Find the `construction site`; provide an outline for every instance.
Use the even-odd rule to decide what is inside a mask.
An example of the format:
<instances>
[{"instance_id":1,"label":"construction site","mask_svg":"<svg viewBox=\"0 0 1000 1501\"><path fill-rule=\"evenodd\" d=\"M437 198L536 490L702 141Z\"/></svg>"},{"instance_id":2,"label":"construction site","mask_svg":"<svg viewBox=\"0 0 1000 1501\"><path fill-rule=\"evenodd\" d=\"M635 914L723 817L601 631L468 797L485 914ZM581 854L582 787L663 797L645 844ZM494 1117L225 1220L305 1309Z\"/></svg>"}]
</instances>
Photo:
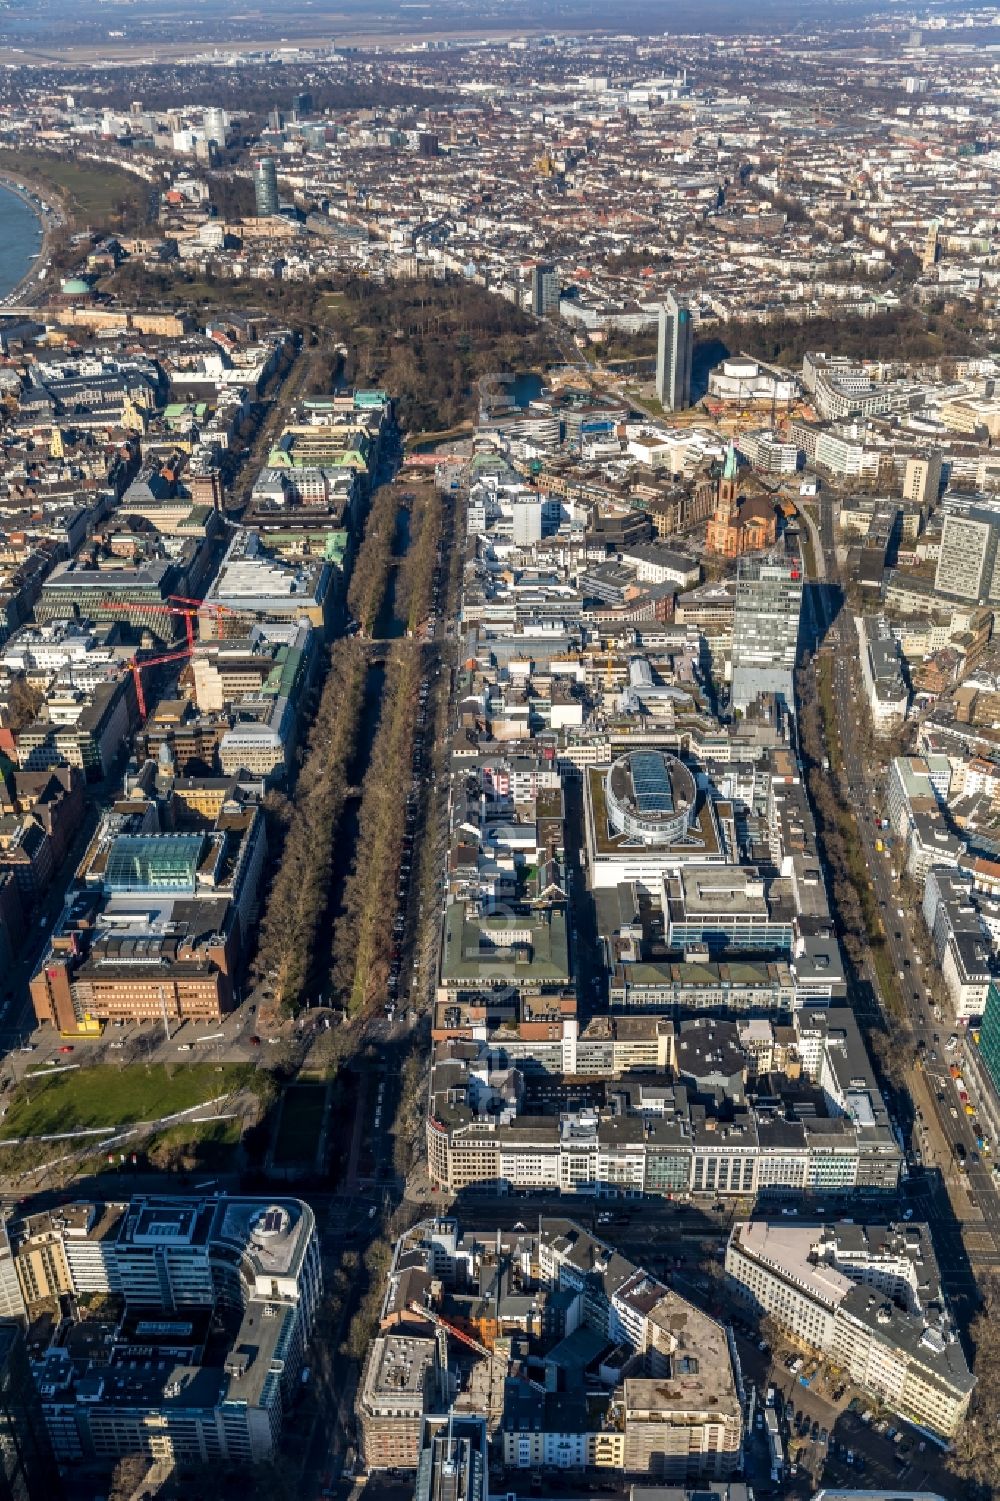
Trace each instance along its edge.
<instances>
[{"instance_id":1,"label":"construction site","mask_svg":"<svg viewBox=\"0 0 1000 1501\"><path fill-rule=\"evenodd\" d=\"M358 1391L356 1407L361 1458L368 1474L417 1469L430 1423L452 1419L479 1421L491 1450L490 1470L497 1475L556 1466L583 1471L616 1471L678 1482L724 1478L735 1470L743 1433L738 1374L727 1332L716 1321L571 1219L540 1219L536 1229L464 1233L454 1219L426 1220L399 1238L387 1279L378 1334L372 1344Z\"/></svg>"}]
</instances>

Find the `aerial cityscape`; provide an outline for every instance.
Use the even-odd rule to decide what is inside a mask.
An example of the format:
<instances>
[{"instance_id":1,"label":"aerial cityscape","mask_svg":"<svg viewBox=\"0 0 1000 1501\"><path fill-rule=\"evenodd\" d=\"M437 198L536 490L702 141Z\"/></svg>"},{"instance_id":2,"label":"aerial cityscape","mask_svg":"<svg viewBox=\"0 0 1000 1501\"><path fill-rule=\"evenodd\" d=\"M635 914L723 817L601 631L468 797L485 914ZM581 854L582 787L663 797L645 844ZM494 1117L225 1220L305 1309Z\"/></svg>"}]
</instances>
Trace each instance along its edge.
<instances>
[{"instance_id":1,"label":"aerial cityscape","mask_svg":"<svg viewBox=\"0 0 1000 1501\"><path fill-rule=\"evenodd\" d=\"M946 3L734 6L498 0L304 0L287 10L12 0L0 17L0 1501L756 1501L989 1501L1000 1496L1000 633L1000 9Z\"/></svg>"}]
</instances>

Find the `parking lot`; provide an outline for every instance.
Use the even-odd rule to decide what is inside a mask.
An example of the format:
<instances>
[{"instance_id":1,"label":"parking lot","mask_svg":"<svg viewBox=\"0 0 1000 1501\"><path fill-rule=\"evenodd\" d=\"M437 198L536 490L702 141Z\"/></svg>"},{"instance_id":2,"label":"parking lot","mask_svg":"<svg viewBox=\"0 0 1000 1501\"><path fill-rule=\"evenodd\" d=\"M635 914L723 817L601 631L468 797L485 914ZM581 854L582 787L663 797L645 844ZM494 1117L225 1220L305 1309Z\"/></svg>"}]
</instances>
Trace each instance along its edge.
<instances>
[{"instance_id":1,"label":"parking lot","mask_svg":"<svg viewBox=\"0 0 1000 1501\"><path fill-rule=\"evenodd\" d=\"M947 1470L944 1453L931 1440L857 1390L840 1370L828 1362L783 1345L762 1349L759 1332L736 1316L732 1320L745 1381L755 1389L754 1415L747 1445L747 1468L756 1492L809 1497L818 1485L864 1490L885 1489L929 1490L957 1500L962 1494L961 1483ZM766 1435L766 1410L770 1405L776 1414L785 1458L784 1476L775 1480Z\"/></svg>"}]
</instances>

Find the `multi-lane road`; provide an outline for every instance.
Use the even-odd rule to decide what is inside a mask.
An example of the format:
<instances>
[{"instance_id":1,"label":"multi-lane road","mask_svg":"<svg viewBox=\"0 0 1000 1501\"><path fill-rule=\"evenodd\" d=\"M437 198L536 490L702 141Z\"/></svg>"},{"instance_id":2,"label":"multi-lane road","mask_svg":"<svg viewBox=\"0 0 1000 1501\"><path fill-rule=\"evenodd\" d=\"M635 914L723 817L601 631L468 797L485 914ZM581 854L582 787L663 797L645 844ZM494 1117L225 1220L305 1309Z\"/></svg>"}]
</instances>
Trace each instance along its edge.
<instances>
[{"instance_id":1,"label":"multi-lane road","mask_svg":"<svg viewBox=\"0 0 1000 1501\"><path fill-rule=\"evenodd\" d=\"M948 1040L955 1029L946 1016L937 1017L923 974L923 957L914 941L914 924L921 922L920 911L911 910L900 889L901 857L888 837L877 825L887 815L886 766L869 758L856 729L861 695L857 633L846 609L836 617L831 589L813 590L816 633L832 653L834 702L843 757L844 791L852 809L885 936L885 949L895 974L904 1007L903 1021L891 1021L908 1056L906 1074L914 1109L910 1144L917 1164L936 1166L949 1187L949 1203L944 1202L935 1181L918 1172L907 1186L915 1212L934 1225L943 1274L968 1279L968 1261L984 1266L1000 1264L1000 1199L989 1166L981 1161L968 1118L959 1106L949 1072ZM835 582L838 573L832 504L823 506L816 550L817 574L821 581ZM888 1020L892 1020L870 957L865 972ZM968 1172L959 1171L956 1145L965 1150ZM960 1240L956 1220L963 1226Z\"/></svg>"}]
</instances>

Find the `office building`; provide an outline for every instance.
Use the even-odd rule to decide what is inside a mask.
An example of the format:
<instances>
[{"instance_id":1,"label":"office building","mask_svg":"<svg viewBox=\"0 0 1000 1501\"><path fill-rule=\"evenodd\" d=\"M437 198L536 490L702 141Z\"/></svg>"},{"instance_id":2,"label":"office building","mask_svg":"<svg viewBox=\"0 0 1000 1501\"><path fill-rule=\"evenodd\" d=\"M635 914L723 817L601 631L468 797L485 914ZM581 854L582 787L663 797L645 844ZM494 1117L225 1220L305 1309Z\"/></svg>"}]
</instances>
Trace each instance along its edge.
<instances>
[{"instance_id":1,"label":"office building","mask_svg":"<svg viewBox=\"0 0 1000 1501\"><path fill-rule=\"evenodd\" d=\"M758 1193L790 1198L808 1191L895 1191L902 1157L855 1020L847 1009L809 1005L796 1010L791 1027L741 1038L735 1023L701 1017L680 1023L675 1051L670 1036L646 1032L627 1047L628 1035L560 1027L559 1008L533 996L531 1029L497 1028L481 1040L470 1034L444 1037L435 1044L426 1135L430 1180L455 1193L475 1185L502 1193L534 1190L574 1194L745 1196ZM776 1074L788 1072L782 1088L807 1090L809 1109L779 1117L747 1100L745 1081L760 1070L763 1055ZM583 1103L546 1114L542 1108L562 1088L561 1077L588 1078Z\"/></svg>"},{"instance_id":2,"label":"office building","mask_svg":"<svg viewBox=\"0 0 1000 1501\"><path fill-rule=\"evenodd\" d=\"M533 267L531 288L532 312L537 317L546 317L558 312L560 295L560 279L556 269L551 263L538 263Z\"/></svg>"},{"instance_id":3,"label":"office building","mask_svg":"<svg viewBox=\"0 0 1000 1501\"><path fill-rule=\"evenodd\" d=\"M685 409L691 405L691 383L693 340L693 326L689 309L678 301L673 293L669 293L659 309L656 377L656 396L665 410L674 411Z\"/></svg>"},{"instance_id":4,"label":"office building","mask_svg":"<svg viewBox=\"0 0 1000 1501\"><path fill-rule=\"evenodd\" d=\"M419 1460L425 1415L443 1408L446 1389L446 1379L441 1360L441 1351L436 1335L424 1337L402 1333L391 1332L378 1336L370 1347L356 1404L359 1426L360 1453L367 1470L396 1469L416 1469Z\"/></svg>"},{"instance_id":5,"label":"office building","mask_svg":"<svg viewBox=\"0 0 1000 1501\"><path fill-rule=\"evenodd\" d=\"M54 1501L63 1493L21 1329L17 1322L0 1322L0 1501Z\"/></svg>"},{"instance_id":6,"label":"office building","mask_svg":"<svg viewBox=\"0 0 1000 1501\"><path fill-rule=\"evenodd\" d=\"M163 745L160 763L148 763L137 775L126 805L103 820L91 843L76 889L31 978L30 992L37 1019L65 1033L91 1031L98 1020L217 1023L234 1004L234 979L247 952L257 913L257 898L266 845L262 810L231 782L213 817L202 816L177 790L168 745ZM163 832L152 832L163 819Z\"/></svg>"},{"instance_id":7,"label":"office building","mask_svg":"<svg viewBox=\"0 0 1000 1501\"><path fill-rule=\"evenodd\" d=\"M306 622L320 632L325 632L341 580L339 570L322 556L286 561L249 529L236 528L199 612L200 638L246 638L262 617L270 622Z\"/></svg>"},{"instance_id":8,"label":"office building","mask_svg":"<svg viewBox=\"0 0 1000 1501\"><path fill-rule=\"evenodd\" d=\"M790 955L795 934L795 906L790 894L780 883L765 879L756 867L725 864L691 864L680 866L664 880L662 906L668 947L675 953L704 948L713 953L728 952L741 955L751 951Z\"/></svg>"},{"instance_id":9,"label":"office building","mask_svg":"<svg viewBox=\"0 0 1000 1501\"><path fill-rule=\"evenodd\" d=\"M909 690L903 673L900 647L885 617L869 618L858 616L855 620L859 638L861 670L874 730L877 736L889 736L899 729L906 717L909 701Z\"/></svg>"},{"instance_id":10,"label":"office building","mask_svg":"<svg viewBox=\"0 0 1000 1501\"><path fill-rule=\"evenodd\" d=\"M7 1227L7 1223L4 1219L0 1224L0 1320L22 1320L26 1314L25 1302Z\"/></svg>"},{"instance_id":11,"label":"office building","mask_svg":"<svg viewBox=\"0 0 1000 1501\"><path fill-rule=\"evenodd\" d=\"M262 157L254 160L252 167L252 173L257 217L273 217L279 213L279 202L276 167L274 157Z\"/></svg>"},{"instance_id":12,"label":"office building","mask_svg":"<svg viewBox=\"0 0 1000 1501\"><path fill-rule=\"evenodd\" d=\"M966 1415L974 1384L946 1302L928 1226L915 1223L897 1227L840 1222L833 1225L790 1225L785 1220L739 1222L732 1228L724 1267L738 1295L756 1316L772 1317L799 1347L827 1354L865 1392L902 1416L947 1439L954 1436Z\"/></svg>"},{"instance_id":13,"label":"office building","mask_svg":"<svg viewBox=\"0 0 1000 1501\"><path fill-rule=\"evenodd\" d=\"M980 904L997 911L993 902L975 891L972 873L952 866L932 865L927 872L922 907L924 921L930 935L936 961L957 1020L966 1021L983 1015L991 992L994 965L991 935L980 909Z\"/></svg>"},{"instance_id":14,"label":"office building","mask_svg":"<svg viewBox=\"0 0 1000 1501\"><path fill-rule=\"evenodd\" d=\"M225 110L218 107L206 108L203 114L203 128L206 141L212 143L221 148L226 144L228 125L228 118Z\"/></svg>"},{"instance_id":15,"label":"office building","mask_svg":"<svg viewBox=\"0 0 1000 1501\"><path fill-rule=\"evenodd\" d=\"M997 550L1000 537L1000 504L978 497L954 496L946 499L943 505L944 521L935 580L935 592L947 598L983 603L1000 600L1000 572L997 568Z\"/></svg>"},{"instance_id":16,"label":"office building","mask_svg":"<svg viewBox=\"0 0 1000 1501\"><path fill-rule=\"evenodd\" d=\"M79 557L56 564L45 581L34 609L37 624L86 620L96 625L111 624L127 625L135 632L142 632L167 649L181 631L181 620L167 609L171 596L191 596L202 584L209 564L211 549L205 542L187 541L175 554L142 558L123 567L121 558L105 561L95 567Z\"/></svg>"},{"instance_id":17,"label":"office building","mask_svg":"<svg viewBox=\"0 0 1000 1501\"><path fill-rule=\"evenodd\" d=\"M989 988L981 1023L979 1048L981 1057L995 1089L1000 1093L1000 990L995 982Z\"/></svg>"},{"instance_id":18,"label":"office building","mask_svg":"<svg viewBox=\"0 0 1000 1501\"><path fill-rule=\"evenodd\" d=\"M803 570L796 539L789 538L785 552L776 551L761 557L744 557L739 560L733 627L732 664L732 703L734 708L744 710L762 693L774 694L789 705L794 702L793 676L797 658L800 617L803 594Z\"/></svg>"},{"instance_id":19,"label":"office building","mask_svg":"<svg viewBox=\"0 0 1000 1501\"><path fill-rule=\"evenodd\" d=\"M124 1204L74 1203L11 1228L21 1251L43 1245L61 1248L61 1267L73 1294L103 1293L124 1300L125 1310L95 1359L92 1341L59 1337L35 1363L42 1414L59 1462L107 1462L134 1451L180 1463L263 1462L274 1456L285 1416L294 1397L321 1295L321 1266L313 1212L297 1199L272 1201L224 1196L203 1198L136 1198Z\"/></svg>"}]
</instances>

